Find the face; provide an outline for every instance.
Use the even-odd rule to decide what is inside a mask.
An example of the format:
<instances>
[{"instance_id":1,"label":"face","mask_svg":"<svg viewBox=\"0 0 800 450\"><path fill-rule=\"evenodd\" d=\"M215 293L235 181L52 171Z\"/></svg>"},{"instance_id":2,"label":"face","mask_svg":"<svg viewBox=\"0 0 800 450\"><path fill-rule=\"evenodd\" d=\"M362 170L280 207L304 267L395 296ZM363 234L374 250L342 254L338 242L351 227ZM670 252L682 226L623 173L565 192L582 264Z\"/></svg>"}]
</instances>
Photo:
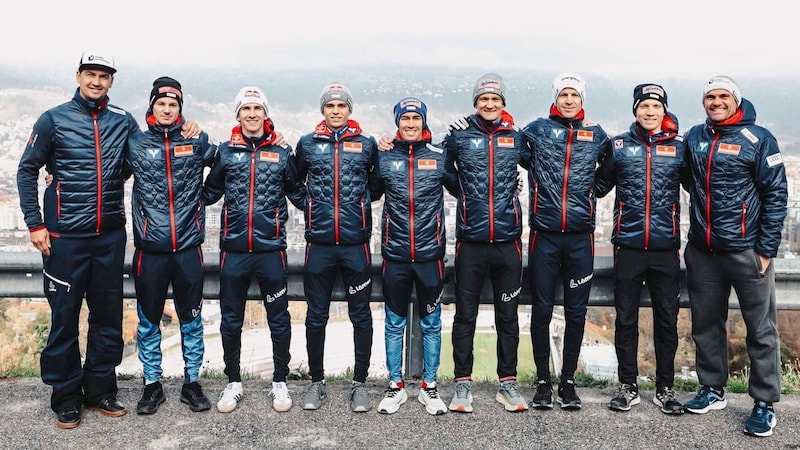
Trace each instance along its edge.
<instances>
[{"instance_id":1,"label":"face","mask_svg":"<svg viewBox=\"0 0 800 450\"><path fill-rule=\"evenodd\" d=\"M322 113L326 123L331 129L339 129L346 125L349 119L351 112L346 102L339 100L333 100L328 102L324 105Z\"/></svg>"},{"instance_id":2,"label":"face","mask_svg":"<svg viewBox=\"0 0 800 450\"><path fill-rule=\"evenodd\" d=\"M406 112L400 116L399 120L398 129L403 139L409 141L417 141L421 140L423 127L423 120L421 114L414 112Z\"/></svg>"},{"instance_id":3,"label":"face","mask_svg":"<svg viewBox=\"0 0 800 450\"><path fill-rule=\"evenodd\" d=\"M163 126L173 125L178 118L180 113L180 106L178 100L168 97L160 97L152 104L152 111L157 123Z\"/></svg>"},{"instance_id":4,"label":"face","mask_svg":"<svg viewBox=\"0 0 800 450\"><path fill-rule=\"evenodd\" d=\"M636 109L636 120L642 128L650 132L661 132L661 125L666 113L662 103L654 99L645 99L639 103Z\"/></svg>"},{"instance_id":5,"label":"face","mask_svg":"<svg viewBox=\"0 0 800 450\"><path fill-rule=\"evenodd\" d=\"M254 103L250 103L242 106L238 114L237 119L242 127L242 131L245 136L256 137L262 136L264 132L264 124L267 118L267 112L261 104Z\"/></svg>"},{"instance_id":6,"label":"face","mask_svg":"<svg viewBox=\"0 0 800 450\"><path fill-rule=\"evenodd\" d=\"M113 83L113 75L105 71L93 69L85 69L76 73L76 81L79 86L79 94L85 99L94 102L101 100L106 96Z\"/></svg>"},{"instance_id":7,"label":"face","mask_svg":"<svg viewBox=\"0 0 800 450\"><path fill-rule=\"evenodd\" d=\"M717 89L710 91L704 96L703 101L704 108L709 119L716 122L721 122L731 117L737 110L737 103L735 98L729 91L722 89Z\"/></svg>"},{"instance_id":8,"label":"face","mask_svg":"<svg viewBox=\"0 0 800 450\"><path fill-rule=\"evenodd\" d=\"M560 115L565 118L570 119L576 117L582 108L582 100L577 90L573 88L566 88L561 91L556 99L555 105Z\"/></svg>"},{"instance_id":9,"label":"face","mask_svg":"<svg viewBox=\"0 0 800 450\"><path fill-rule=\"evenodd\" d=\"M481 95L477 98L475 107L479 116L485 120L490 121L497 120L502 114L504 107L503 99L497 94L487 93Z\"/></svg>"}]
</instances>

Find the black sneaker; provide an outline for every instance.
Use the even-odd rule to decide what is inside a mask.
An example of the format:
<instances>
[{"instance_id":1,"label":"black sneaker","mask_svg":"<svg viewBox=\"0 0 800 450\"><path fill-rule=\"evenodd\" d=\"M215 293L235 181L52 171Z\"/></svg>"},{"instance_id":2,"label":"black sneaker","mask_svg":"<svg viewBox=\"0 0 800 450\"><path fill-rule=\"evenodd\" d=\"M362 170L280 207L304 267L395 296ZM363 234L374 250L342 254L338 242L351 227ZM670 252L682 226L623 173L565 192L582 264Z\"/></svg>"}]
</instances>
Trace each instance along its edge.
<instances>
[{"instance_id":1,"label":"black sneaker","mask_svg":"<svg viewBox=\"0 0 800 450\"><path fill-rule=\"evenodd\" d=\"M569 410L578 410L582 408L581 400L576 393L575 389L574 380L567 380L560 383L558 389L558 401L562 409Z\"/></svg>"},{"instance_id":2,"label":"black sneaker","mask_svg":"<svg viewBox=\"0 0 800 450\"><path fill-rule=\"evenodd\" d=\"M180 401L189 405L191 410L194 412L209 410L211 408L211 404L209 400L204 394L200 385L197 381L182 385Z\"/></svg>"},{"instance_id":3,"label":"black sneaker","mask_svg":"<svg viewBox=\"0 0 800 450\"><path fill-rule=\"evenodd\" d=\"M552 383L548 380L538 380L536 387L536 391L531 403L534 408L548 410L553 408L553 403L552 399L553 395Z\"/></svg>"},{"instance_id":4,"label":"black sneaker","mask_svg":"<svg viewBox=\"0 0 800 450\"><path fill-rule=\"evenodd\" d=\"M675 392L673 389L665 386L657 389L653 398L653 402L660 407L661 412L672 415L678 415L683 414L684 410L683 405L677 400Z\"/></svg>"},{"instance_id":5,"label":"black sneaker","mask_svg":"<svg viewBox=\"0 0 800 450\"><path fill-rule=\"evenodd\" d=\"M638 392L638 386L634 383L629 384L624 382L619 388L617 394L610 402L608 406L610 410L619 411L629 411L633 405L636 405L640 403L641 399Z\"/></svg>"},{"instance_id":6,"label":"black sneaker","mask_svg":"<svg viewBox=\"0 0 800 450\"><path fill-rule=\"evenodd\" d=\"M78 427L81 421L81 410L79 406L65 406L57 412L57 420L56 424L58 428L65 429L70 429Z\"/></svg>"},{"instance_id":7,"label":"black sneaker","mask_svg":"<svg viewBox=\"0 0 800 450\"><path fill-rule=\"evenodd\" d=\"M136 412L140 415L147 415L156 413L160 405L166 401L166 399L161 382L157 382L145 385L141 400L137 403Z\"/></svg>"}]
</instances>

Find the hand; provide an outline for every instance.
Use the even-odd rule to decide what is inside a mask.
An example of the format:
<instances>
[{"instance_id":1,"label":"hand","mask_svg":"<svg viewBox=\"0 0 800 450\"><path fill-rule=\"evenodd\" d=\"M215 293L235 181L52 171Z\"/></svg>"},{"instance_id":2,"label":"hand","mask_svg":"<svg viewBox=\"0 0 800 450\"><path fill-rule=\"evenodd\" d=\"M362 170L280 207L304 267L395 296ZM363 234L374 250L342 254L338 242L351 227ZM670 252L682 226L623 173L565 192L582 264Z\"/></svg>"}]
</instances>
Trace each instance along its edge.
<instances>
[{"instance_id":1,"label":"hand","mask_svg":"<svg viewBox=\"0 0 800 450\"><path fill-rule=\"evenodd\" d=\"M469 121L467 116L456 119L456 120L448 126L448 132L451 132L455 130L466 130L469 126Z\"/></svg>"},{"instance_id":2,"label":"hand","mask_svg":"<svg viewBox=\"0 0 800 450\"><path fill-rule=\"evenodd\" d=\"M596 122L594 122L587 118L585 118L583 122L583 126L586 127L596 126Z\"/></svg>"},{"instance_id":3,"label":"hand","mask_svg":"<svg viewBox=\"0 0 800 450\"><path fill-rule=\"evenodd\" d=\"M53 179L53 175L49 173L46 173L45 178L45 186L48 187L52 184Z\"/></svg>"},{"instance_id":4,"label":"hand","mask_svg":"<svg viewBox=\"0 0 800 450\"><path fill-rule=\"evenodd\" d=\"M517 181L517 185L515 193L515 195L519 196L521 192L522 192L524 188L524 184L522 175L518 172Z\"/></svg>"},{"instance_id":5,"label":"hand","mask_svg":"<svg viewBox=\"0 0 800 450\"><path fill-rule=\"evenodd\" d=\"M39 230L30 232L30 240L36 249L40 251L43 255L48 256L50 255L50 250L51 246L48 229L44 228Z\"/></svg>"},{"instance_id":6,"label":"hand","mask_svg":"<svg viewBox=\"0 0 800 450\"><path fill-rule=\"evenodd\" d=\"M762 278L764 277L769 266L771 262L771 258L766 257L758 254L761 265L761 269L760 274Z\"/></svg>"},{"instance_id":7,"label":"hand","mask_svg":"<svg viewBox=\"0 0 800 450\"><path fill-rule=\"evenodd\" d=\"M384 135L383 137L382 135L379 141L378 146L379 151L386 151L390 150L394 147L393 140L393 139L389 137Z\"/></svg>"},{"instance_id":8,"label":"hand","mask_svg":"<svg viewBox=\"0 0 800 450\"><path fill-rule=\"evenodd\" d=\"M288 144L283 133L279 131L275 131L275 138L273 144L279 146L283 147Z\"/></svg>"},{"instance_id":9,"label":"hand","mask_svg":"<svg viewBox=\"0 0 800 450\"><path fill-rule=\"evenodd\" d=\"M194 138L200 135L201 129L198 123L193 121L186 121L181 129L183 133L181 133L184 138Z\"/></svg>"}]
</instances>

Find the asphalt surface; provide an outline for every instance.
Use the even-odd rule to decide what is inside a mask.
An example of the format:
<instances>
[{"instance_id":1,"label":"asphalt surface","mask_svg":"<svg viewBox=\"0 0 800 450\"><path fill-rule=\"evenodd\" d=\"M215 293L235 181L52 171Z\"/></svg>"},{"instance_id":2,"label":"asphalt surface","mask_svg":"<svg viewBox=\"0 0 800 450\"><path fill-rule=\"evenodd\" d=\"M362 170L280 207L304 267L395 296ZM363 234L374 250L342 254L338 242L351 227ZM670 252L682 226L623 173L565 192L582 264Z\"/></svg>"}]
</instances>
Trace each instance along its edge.
<instances>
[{"instance_id":1,"label":"asphalt surface","mask_svg":"<svg viewBox=\"0 0 800 450\"><path fill-rule=\"evenodd\" d=\"M319 411L306 411L297 406L306 382L293 380L288 383L296 404L288 413L273 412L267 394L271 384L266 380L244 381L245 395L237 410L229 414L218 413L215 409L195 414L179 401L181 380L165 380L166 401L154 416L138 416L134 408L141 394L141 380L119 381L119 398L130 410L126 416L110 419L95 411L84 411L81 426L70 430L61 430L55 426L56 415L49 408L50 388L36 378L0 378L0 449L106 449L213 449L321 448L350 449L445 449L568 448L613 449L672 448L721 449L768 448L800 449L800 395L785 396L776 406L778 422L773 436L764 439L743 435L743 424L752 409L752 400L745 394L728 394L728 408L702 415L669 416L662 414L652 402L652 392L642 391L642 403L623 413L610 411L606 406L614 390L578 388L584 407L581 411L533 410L517 413L505 412L495 398L497 386L492 383L477 383L473 385L474 412L469 414L449 413L439 416L429 416L416 398L419 387L417 383L407 383L409 399L395 415L380 415L375 409L386 386L385 381L369 381L374 409L366 413L351 413L348 404L349 382L340 381L328 383L328 396ZM225 382L218 380L203 380L205 390L214 403ZM452 383L441 382L440 392L447 403L454 390ZM526 385L521 392L530 400L533 391ZM683 401L692 393L679 393Z\"/></svg>"}]
</instances>

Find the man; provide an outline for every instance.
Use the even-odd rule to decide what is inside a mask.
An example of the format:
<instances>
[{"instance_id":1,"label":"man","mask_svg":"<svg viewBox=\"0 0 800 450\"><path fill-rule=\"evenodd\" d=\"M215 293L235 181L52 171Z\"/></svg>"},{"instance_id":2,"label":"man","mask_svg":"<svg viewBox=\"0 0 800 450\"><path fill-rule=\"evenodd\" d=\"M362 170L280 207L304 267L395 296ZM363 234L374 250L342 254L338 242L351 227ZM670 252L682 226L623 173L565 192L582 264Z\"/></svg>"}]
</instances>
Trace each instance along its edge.
<instances>
[{"instance_id":1,"label":"man","mask_svg":"<svg viewBox=\"0 0 800 450\"><path fill-rule=\"evenodd\" d=\"M603 197L616 187L612 241L614 248L615 345L618 363L618 375L621 385L616 396L610 401L609 408L616 411L627 411L641 401L637 384L638 370L639 306L643 282L647 284L652 306L656 363L656 391L652 401L666 414L680 414L684 411L673 390L675 356L678 344L677 324L682 276L680 265L680 184L683 166L684 143L678 132L677 118L667 111L667 93L661 85L644 82L633 89L633 111L635 121L627 132L614 137L596 174L596 196Z\"/></svg>"},{"instance_id":2,"label":"man","mask_svg":"<svg viewBox=\"0 0 800 450\"><path fill-rule=\"evenodd\" d=\"M454 123L442 144L446 151L446 168L451 178L457 179L460 187L457 199L455 278L455 298L456 308L452 333L455 392L449 405L451 411L468 413L473 411L471 388L471 377L474 359L473 348L476 323L484 280L488 276L492 284L497 340L497 372L500 385L496 398L508 412L528 410L527 403L517 389L517 354L519 342L518 305L521 291L522 263L521 235L522 231L521 209L517 191L518 167L522 152L522 137L506 107L505 84L501 76L489 72L479 78L474 85L472 99L477 112Z\"/></svg>"},{"instance_id":3,"label":"man","mask_svg":"<svg viewBox=\"0 0 800 450\"><path fill-rule=\"evenodd\" d=\"M248 289L254 276L257 280L266 311L272 343L274 370L272 384L273 409L278 412L288 412L293 405L286 382L289 371L291 328L291 318L288 309L287 284L288 274L285 224L288 219L287 194L295 195L295 183L291 180L288 163L292 150L290 146L276 144L279 140L269 115L269 104L262 90L253 86L246 86L239 91L234 102L236 120L240 123L233 128L230 140L221 144L215 163L206 179L204 196L207 204L213 204L224 195L225 199L221 213L220 248L220 305L222 317L220 326L226 374L229 381L217 404L218 412L229 413L235 410L243 395L240 365L241 353L241 338ZM299 197L291 197L297 206L301 206L302 192Z\"/></svg>"},{"instance_id":4,"label":"man","mask_svg":"<svg viewBox=\"0 0 800 450\"><path fill-rule=\"evenodd\" d=\"M706 123L692 127L685 136L691 198L689 241L685 251L688 291L692 315L692 336L696 346L696 369L701 387L697 395L685 403L685 410L698 414L727 407L724 389L728 376L728 356L726 324L730 291L735 290L747 332L747 349L750 362L749 393L755 402L752 412L744 427L745 433L756 436L770 436L777 422L773 403L780 401L781 381L780 345L776 323L775 275L772 260L777 256L784 220L787 213L787 182L785 169L776 139L767 129L755 124L756 114L753 104L743 97L739 87L731 77L720 75L709 79L703 90L703 105L707 116Z\"/></svg>"},{"instance_id":5,"label":"man","mask_svg":"<svg viewBox=\"0 0 800 450\"><path fill-rule=\"evenodd\" d=\"M136 120L126 111L109 103L108 92L113 85L115 70L114 58L106 54L87 51L82 54L75 77L78 86L72 99L43 113L36 122L18 166L17 181L21 209L30 232L30 241L43 255L44 291L51 309L51 327L47 343L41 355L42 380L52 387L51 408L57 415L57 426L66 430L80 425L83 404L110 417L123 416L128 410L118 401L115 367L121 362L123 346L122 333L122 276L126 241L123 185L128 172L123 162L129 136L140 131ZM78 323L84 295L89 309L87 347L83 365L78 340ZM44 165L52 176L52 183L44 190L44 215L39 205L38 182L40 170ZM193 124L190 134L197 135L198 127Z\"/></svg>"},{"instance_id":6,"label":"man","mask_svg":"<svg viewBox=\"0 0 800 450\"><path fill-rule=\"evenodd\" d=\"M531 331L533 352L537 376L536 392L532 402L537 409L552 409L552 384L550 370L550 324L554 308L557 280L563 280L564 306L566 325L563 346L563 361L557 397L562 409L577 410L581 408L581 399L576 393L574 380L583 338L586 312L593 273L595 213L596 201L594 190L595 171L608 140L606 132L598 125L586 121L583 107L586 97L586 82L579 74L563 73L556 76L552 84L553 100L548 118L539 118L528 124L523 130L527 151L525 158L531 160L528 175L530 194L530 236L528 269L533 307Z\"/></svg>"},{"instance_id":7,"label":"man","mask_svg":"<svg viewBox=\"0 0 800 450\"><path fill-rule=\"evenodd\" d=\"M320 110L324 118L313 132L300 137L290 163L296 180L305 186L306 196L304 203L306 249L304 283L304 290L308 307L305 324L311 383L304 392L303 409L318 410L326 396L324 365L325 330L328 320L332 292L336 276L341 275L345 289L350 320L353 326L355 361L350 399L351 410L355 412L367 412L371 406L366 380L370 361L373 331L371 311L369 305L371 294L371 254L369 245L372 229L371 200L368 184L377 151L375 139L363 132L358 122L350 118L354 106L350 90L343 83L335 82L323 87L320 97Z\"/></svg>"},{"instance_id":8,"label":"man","mask_svg":"<svg viewBox=\"0 0 800 450\"><path fill-rule=\"evenodd\" d=\"M449 180L445 171L445 155L443 150L430 144L432 136L427 124L427 106L418 98L409 97L401 100L394 106L395 123L398 127L391 150L379 153L371 188L372 198L376 200L385 194L382 218L383 291L385 310L385 331L386 365L391 383L377 409L381 414L394 414L408 398L402 374L403 343L412 291L416 287L416 298L411 307L417 308L423 344L423 374L418 399L432 416L446 413L447 409L437 390L437 374L440 363L441 337L441 296L444 284L444 258L446 247L446 236L443 185L455 196L457 188Z\"/></svg>"},{"instance_id":9,"label":"man","mask_svg":"<svg viewBox=\"0 0 800 450\"><path fill-rule=\"evenodd\" d=\"M135 251L132 264L137 300L137 343L145 384L142 397L137 406L137 414L154 414L166 399L160 379L162 374L161 332L160 325L170 284L180 325L183 358L185 363L184 379L180 399L194 411L208 410L211 406L199 383L199 374L204 352L203 325L201 312L204 268L201 245L205 237L205 206L202 200L204 168L212 166L217 148L205 133L196 138L187 139L181 136L183 96L180 82L169 77L159 77L153 83L146 119L148 129L133 136L130 141L127 160L134 177L131 205L133 220Z\"/></svg>"}]
</instances>

